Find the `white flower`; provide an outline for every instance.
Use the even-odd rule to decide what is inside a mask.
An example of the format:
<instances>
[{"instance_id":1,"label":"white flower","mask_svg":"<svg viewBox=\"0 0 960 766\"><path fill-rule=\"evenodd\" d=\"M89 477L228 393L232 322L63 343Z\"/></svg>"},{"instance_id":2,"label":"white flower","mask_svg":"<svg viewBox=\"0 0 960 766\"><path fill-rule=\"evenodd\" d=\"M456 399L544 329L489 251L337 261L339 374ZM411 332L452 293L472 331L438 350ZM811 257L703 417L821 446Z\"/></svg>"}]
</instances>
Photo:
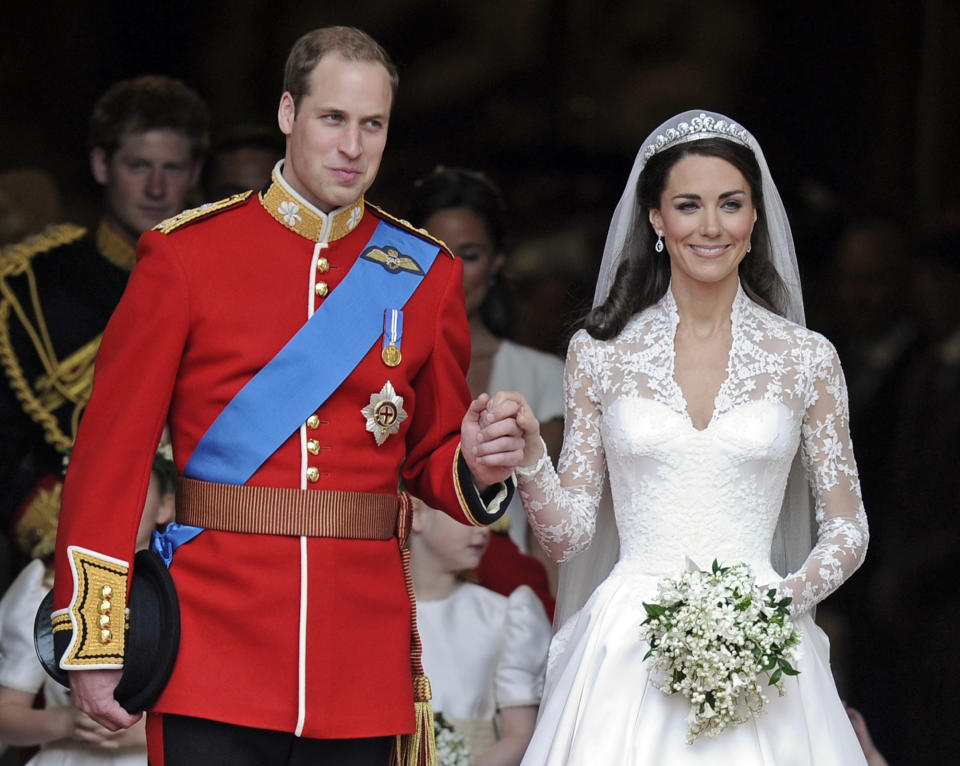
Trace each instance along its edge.
<instances>
[{"instance_id":1,"label":"white flower","mask_svg":"<svg viewBox=\"0 0 960 766\"><path fill-rule=\"evenodd\" d=\"M290 226L294 226L302 220L301 216L298 215L299 207L297 204L291 201L282 201L278 207L278 213L282 216L282 220Z\"/></svg>"},{"instance_id":2,"label":"white flower","mask_svg":"<svg viewBox=\"0 0 960 766\"><path fill-rule=\"evenodd\" d=\"M434 731L438 766L470 766L471 761L469 749L464 739L451 723L445 718L441 712L437 711L434 715Z\"/></svg>"}]
</instances>

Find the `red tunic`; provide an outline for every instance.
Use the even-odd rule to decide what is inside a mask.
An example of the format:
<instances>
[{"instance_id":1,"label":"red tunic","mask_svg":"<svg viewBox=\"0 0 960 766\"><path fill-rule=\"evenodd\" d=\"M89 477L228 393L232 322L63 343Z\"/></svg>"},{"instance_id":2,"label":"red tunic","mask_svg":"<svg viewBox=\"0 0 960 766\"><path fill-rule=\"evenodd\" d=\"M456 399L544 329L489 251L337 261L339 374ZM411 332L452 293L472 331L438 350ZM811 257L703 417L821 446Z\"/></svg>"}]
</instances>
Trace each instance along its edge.
<instances>
[{"instance_id":1,"label":"red tunic","mask_svg":"<svg viewBox=\"0 0 960 766\"><path fill-rule=\"evenodd\" d=\"M271 190L160 231L146 232L139 242L139 264L106 331L97 361L93 395L82 422L66 481L57 551L55 608L70 612L82 607L67 546L78 546L96 559L130 562L155 448L165 421L170 423L176 465L181 471L199 440L226 404L277 352L323 300L321 282L334 291L385 214L361 201L324 217L275 179ZM410 660L410 609L397 542L268 536L207 530L177 550L171 567L181 604L182 640L173 676L153 709L323 738L386 735L414 730ZM470 398L465 378L471 348L461 285L461 264L443 250L403 310L402 363L392 368L383 363L379 340L326 403L253 474L249 486L396 493L400 470L412 492L469 524L495 520L467 502L455 477L461 420ZM390 380L409 417L378 447L361 410ZM108 660L78 662L71 667L117 667Z\"/></svg>"}]
</instances>

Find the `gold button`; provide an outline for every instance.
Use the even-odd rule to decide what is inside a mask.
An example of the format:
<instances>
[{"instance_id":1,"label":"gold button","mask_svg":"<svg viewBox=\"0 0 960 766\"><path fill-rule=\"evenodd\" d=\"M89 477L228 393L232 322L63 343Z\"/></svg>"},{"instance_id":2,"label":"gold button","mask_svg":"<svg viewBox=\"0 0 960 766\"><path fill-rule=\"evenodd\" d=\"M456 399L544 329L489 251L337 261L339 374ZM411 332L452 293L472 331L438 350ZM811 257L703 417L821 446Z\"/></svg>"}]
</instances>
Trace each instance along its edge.
<instances>
[{"instance_id":1,"label":"gold button","mask_svg":"<svg viewBox=\"0 0 960 766\"><path fill-rule=\"evenodd\" d=\"M320 450L319 442L315 439L309 439L307 442L307 449L310 453L314 455L318 455Z\"/></svg>"},{"instance_id":2,"label":"gold button","mask_svg":"<svg viewBox=\"0 0 960 766\"><path fill-rule=\"evenodd\" d=\"M101 643L106 644L110 643L111 639L112 639L112 635L111 631L107 629L100 630L100 639Z\"/></svg>"},{"instance_id":3,"label":"gold button","mask_svg":"<svg viewBox=\"0 0 960 766\"><path fill-rule=\"evenodd\" d=\"M315 413L307 418L306 424L309 428L314 429L318 428L320 423L319 418Z\"/></svg>"},{"instance_id":4,"label":"gold button","mask_svg":"<svg viewBox=\"0 0 960 766\"><path fill-rule=\"evenodd\" d=\"M317 270L322 273L326 273L330 267L328 259L324 257L319 257L317 264Z\"/></svg>"},{"instance_id":5,"label":"gold button","mask_svg":"<svg viewBox=\"0 0 960 766\"><path fill-rule=\"evenodd\" d=\"M322 298L326 296L329 292L329 288L326 282L318 282L315 287L315 294Z\"/></svg>"},{"instance_id":6,"label":"gold button","mask_svg":"<svg viewBox=\"0 0 960 766\"><path fill-rule=\"evenodd\" d=\"M99 626L102 628L108 628L110 623L110 619L109 615L101 615L99 618Z\"/></svg>"},{"instance_id":7,"label":"gold button","mask_svg":"<svg viewBox=\"0 0 960 766\"><path fill-rule=\"evenodd\" d=\"M105 599L100 601L99 608L99 612L102 614L110 613L109 612L111 608L111 603L109 600Z\"/></svg>"},{"instance_id":8,"label":"gold button","mask_svg":"<svg viewBox=\"0 0 960 766\"><path fill-rule=\"evenodd\" d=\"M306 472L306 475L309 481L314 482L318 481L320 476L319 469L314 466L309 466Z\"/></svg>"},{"instance_id":9,"label":"gold button","mask_svg":"<svg viewBox=\"0 0 960 766\"><path fill-rule=\"evenodd\" d=\"M104 585L101 589L101 594L102 598L109 599L112 595L112 587L109 585Z\"/></svg>"}]
</instances>

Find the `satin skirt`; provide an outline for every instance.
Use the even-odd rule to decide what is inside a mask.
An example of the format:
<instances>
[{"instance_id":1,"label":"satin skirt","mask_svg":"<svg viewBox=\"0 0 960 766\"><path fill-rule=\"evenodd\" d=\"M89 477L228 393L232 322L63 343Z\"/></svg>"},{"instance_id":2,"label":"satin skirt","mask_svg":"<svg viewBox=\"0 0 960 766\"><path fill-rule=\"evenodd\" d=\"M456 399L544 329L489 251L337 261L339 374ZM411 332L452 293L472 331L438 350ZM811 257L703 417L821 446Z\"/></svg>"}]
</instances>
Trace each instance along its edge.
<instances>
[{"instance_id":1,"label":"satin skirt","mask_svg":"<svg viewBox=\"0 0 960 766\"><path fill-rule=\"evenodd\" d=\"M730 728L715 737L700 736L692 745L686 742L689 705L680 694L667 696L651 683L650 662L643 659L649 647L639 636L639 626L646 617L641 602L655 600L657 577L635 573L622 561L554 638L537 725L522 766L649 766L684 766L730 764L741 766L866 766L866 761L836 690L829 664L828 638L808 614L795 621L802 634L799 676L786 678L783 697L771 686L764 712L757 718Z\"/></svg>"}]
</instances>

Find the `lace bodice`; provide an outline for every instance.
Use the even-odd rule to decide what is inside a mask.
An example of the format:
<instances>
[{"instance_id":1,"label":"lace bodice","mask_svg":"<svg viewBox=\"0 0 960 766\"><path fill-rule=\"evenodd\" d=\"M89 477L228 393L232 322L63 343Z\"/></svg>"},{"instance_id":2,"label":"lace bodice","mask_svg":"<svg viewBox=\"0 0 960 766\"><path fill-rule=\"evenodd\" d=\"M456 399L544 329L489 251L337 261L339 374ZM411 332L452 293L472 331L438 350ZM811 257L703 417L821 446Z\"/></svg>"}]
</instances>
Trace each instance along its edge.
<instances>
[{"instance_id":1,"label":"lace bodice","mask_svg":"<svg viewBox=\"0 0 960 766\"><path fill-rule=\"evenodd\" d=\"M559 561L567 560L590 545L606 467L620 539L620 559L630 561L647 573L677 573L688 557L704 568L715 558L725 563L751 562L762 584L779 580L770 563L771 545L791 464L799 446L814 498L818 540L801 568L787 576L777 585L783 595L792 595L794 612L804 612L839 586L862 562L869 535L848 428L848 408L844 378L833 346L820 335L769 312L750 300L741 289L735 299L731 317L733 338L725 379L716 396L712 418L704 430L694 428L683 394L674 377L674 340L679 319L671 290L655 305L635 316L615 339L600 342L581 330L571 340L565 372L566 435L556 472L547 459L519 472L519 490L533 528L543 546Z\"/></svg>"}]
</instances>

